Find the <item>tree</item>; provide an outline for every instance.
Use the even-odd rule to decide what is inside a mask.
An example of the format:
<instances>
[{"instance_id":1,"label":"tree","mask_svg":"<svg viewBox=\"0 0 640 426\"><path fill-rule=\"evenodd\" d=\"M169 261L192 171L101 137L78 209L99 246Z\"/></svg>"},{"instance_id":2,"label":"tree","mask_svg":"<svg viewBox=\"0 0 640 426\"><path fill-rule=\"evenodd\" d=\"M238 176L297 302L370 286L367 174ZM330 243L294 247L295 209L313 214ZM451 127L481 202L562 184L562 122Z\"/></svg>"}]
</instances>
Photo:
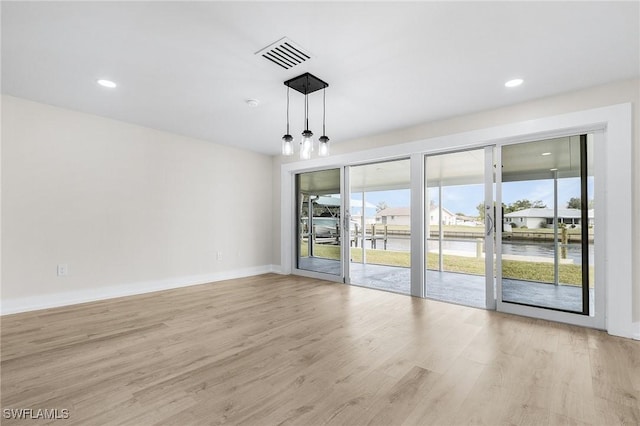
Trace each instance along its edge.
<instances>
[{"instance_id":1,"label":"tree","mask_svg":"<svg viewBox=\"0 0 640 426\"><path fill-rule=\"evenodd\" d=\"M475 206L478 211L478 217L480 221L484 221L486 212L485 205L484 201ZM505 213L507 212L506 209L507 206L503 203L502 202L502 206ZM495 212L495 202L494 205L494 214Z\"/></svg>"},{"instance_id":2,"label":"tree","mask_svg":"<svg viewBox=\"0 0 640 426\"><path fill-rule=\"evenodd\" d=\"M567 208L572 209L581 209L581 198L579 197L572 197L567 203Z\"/></svg>"},{"instance_id":3,"label":"tree","mask_svg":"<svg viewBox=\"0 0 640 426\"><path fill-rule=\"evenodd\" d=\"M540 200L532 201L525 199L521 199L523 200L518 200L506 206L504 210L504 214L513 212L527 209L532 208L546 208L547 206Z\"/></svg>"},{"instance_id":4,"label":"tree","mask_svg":"<svg viewBox=\"0 0 640 426\"><path fill-rule=\"evenodd\" d=\"M385 201L381 201L376 204L376 213L378 213L383 210L388 208L389 207L387 203Z\"/></svg>"},{"instance_id":5,"label":"tree","mask_svg":"<svg viewBox=\"0 0 640 426\"><path fill-rule=\"evenodd\" d=\"M485 204L483 201L476 206L476 208L478 211L478 216L482 222L485 218Z\"/></svg>"},{"instance_id":6,"label":"tree","mask_svg":"<svg viewBox=\"0 0 640 426\"><path fill-rule=\"evenodd\" d=\"M503 213L505 214L526 209L531 208L546 208L547 206L541 200L531 201L526 199L522 199L507 205L504 203L502 203ZM475 207L478 211L480 220L484 220L485 216L485 204L482 202Z\"/></svg>"},{"instance_id":7,"label":"tree","mask_svg":"<svg viewBox=\"0 0 640 426\"><path fill-rule=\"evenodd\" d=\"M567 203L567 208L576 209L581 209L581 198L579 197L572 197ZM594 204L594 200L593 199L588 201L588 207L589 209L593 209Z\"/></svg>"}]
</instances>

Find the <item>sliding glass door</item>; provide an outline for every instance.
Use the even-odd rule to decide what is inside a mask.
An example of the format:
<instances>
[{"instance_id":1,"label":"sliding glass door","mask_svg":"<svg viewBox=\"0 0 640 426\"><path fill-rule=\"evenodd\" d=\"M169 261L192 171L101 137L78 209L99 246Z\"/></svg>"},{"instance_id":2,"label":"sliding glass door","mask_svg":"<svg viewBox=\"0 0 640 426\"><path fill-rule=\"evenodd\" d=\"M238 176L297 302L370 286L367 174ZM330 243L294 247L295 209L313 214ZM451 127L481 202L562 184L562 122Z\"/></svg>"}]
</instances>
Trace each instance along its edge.
<instances>
[{"instance_id":1,"label":"sliding glass door","mask_svg":"<svg viewBox=\"0 0 640 426\"><path fill-rule=\"evenodd\" d=\"M494 251L493 226L494 222L493 201L493 165L494 147L425 156L425 220L426 240L425 244L426 258L426 297L444 301L484 308L494 308L494 292L493 255Z\"/></svg>"},{"instance_id":2,"label":"sliding glass door","mask_svg":"<svg viewBox=\"0 0 640 426\"><path fill-rule=\"evenodd\" d=\"M350 210L349 239L350 248L349 267L349 282L357 285L406 294L411 294L411 240L410 159L396 160L349 167Z\"/></svg>"},{"instance_id":3,"label":"sliding glass door","mask_svg":"<svg viewBox=\"0 0 640 426\"><path fill-rule=\"evenodd\" d=\"M586 134L524 143L505 143L461 151L414 155L410 158L363 164L297 174L295 182L296 242L295 270L301 274L367 287L477 307L583 324L594 324L602 319L602 291L595 291L594 256L594 136ZM600 305L593 303L597 293ZM599 314L596 318L594 306L598 306Z\"/></svg>"},{"instance_id":4,"label":"sliding glass door","mask_svg":"<svg viewBox=\"0 0 640 426\"><path fill-rule=\"evenodd\" d=\"M341 228L342 206L341 185L342 179L341 168L332 169L296 174L296 265L298 270L314 273L319 277L337 280L342 280L343 272L341 250L342 243Z\"/></svg>"},{"instance_id":5,"label":"sliding glass door","mask_svg":"<svg viewBox=\"0 0 640 426\"><path fill-rule=\"evenodd\" d=\"M593 140L592 135L578 135L569 137L509 145L502 147L501 200L502 204L501 243L501 302L530 306L593 316L594 306L594 205Z\"/></svg>"}]
</instances>

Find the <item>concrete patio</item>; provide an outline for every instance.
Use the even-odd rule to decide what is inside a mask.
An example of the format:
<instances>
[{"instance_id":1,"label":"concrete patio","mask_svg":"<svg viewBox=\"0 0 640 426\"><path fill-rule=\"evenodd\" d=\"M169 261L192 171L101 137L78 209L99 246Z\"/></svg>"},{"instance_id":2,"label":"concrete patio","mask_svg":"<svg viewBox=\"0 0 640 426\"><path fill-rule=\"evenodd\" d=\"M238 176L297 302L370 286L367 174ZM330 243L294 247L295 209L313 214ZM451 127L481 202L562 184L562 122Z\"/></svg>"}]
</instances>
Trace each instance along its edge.
<instances>
[{"instance_id":1,"label":"concrete patio","mask_svg":"<svg viewBox=\"0 0 640 426\"><path fill-rule=\"evenodd\" d=\"M582 308L582 289L576 286L566 285L555 285L543 283L510 279L503 279L503 301L563 310L580 312ZM427 297L432 299L481 308L485 308L485 280L484 276L426 270ZM410 295L410 268L358 263L351 262L350 267L350 284ZM319 272L340 275L340 261L320 258L301 258L299 268ZM590 288L590 312L594 312L594 291Z\"/></svg>"}]
</instances>

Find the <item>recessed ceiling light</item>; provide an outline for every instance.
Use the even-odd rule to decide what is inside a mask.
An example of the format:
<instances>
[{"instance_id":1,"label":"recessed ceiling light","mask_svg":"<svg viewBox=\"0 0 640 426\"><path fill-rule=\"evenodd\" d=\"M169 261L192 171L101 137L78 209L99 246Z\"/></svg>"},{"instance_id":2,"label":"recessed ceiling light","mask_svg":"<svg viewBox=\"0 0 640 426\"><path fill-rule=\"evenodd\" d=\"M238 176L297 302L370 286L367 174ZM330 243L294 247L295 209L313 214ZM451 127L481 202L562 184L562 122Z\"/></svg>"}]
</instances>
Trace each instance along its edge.
<instances>
[{"instance_id":1,"label":"recessed ceiling light","mask_svg":"<svg viewBox=\"0 0 640 426\"><path fill-rule=\"evenodd\" d=\"M523 83L523 79L521 79L517 78L519 79L514 79L510 80L505 83L505 86L510 88L519 86L520 85Z\"/></svg>"},{"instance_id":2,"label":"recessed ceiling light","mask_svg":"<svg viewBox=\"0 0 640 426\"><path fill-rule=\"evenodd\" d=\"M108 80L102 79L100 79L96 82L100 85L104 87L110 88L114 88L118 86L117 85L115 82Z\"/></svg>"},{"instance_id":3,"label":"recessed ceiling light","mask_svg":"<svg viewBox=\"0 0 640 426\"><path fill-rule=\"evenodd\" d=\"M540 155L544 156L548 156L552 154L551 152L544 152Z\"/></svg>"},{"instance_id":4,"label":"recessed ceiling light","mask_svg":"<svg viewBox=\"0 0 640 426\"><path fill-rule=\"evenodd\" d=\"M551 168L550 171L558 171L558 169L556 168Z\"/></svg>"},{"instance_id":5,"label":"recessed ceiling light","mask_svg":"<svg viewBox=\"0 0 640 426\"><path fill-rule=\"evenodd\" d=\"M257 107L259 104L259 100L255 99L247 99L245 102L251 107Z\"/></svg>"}]
</instances>

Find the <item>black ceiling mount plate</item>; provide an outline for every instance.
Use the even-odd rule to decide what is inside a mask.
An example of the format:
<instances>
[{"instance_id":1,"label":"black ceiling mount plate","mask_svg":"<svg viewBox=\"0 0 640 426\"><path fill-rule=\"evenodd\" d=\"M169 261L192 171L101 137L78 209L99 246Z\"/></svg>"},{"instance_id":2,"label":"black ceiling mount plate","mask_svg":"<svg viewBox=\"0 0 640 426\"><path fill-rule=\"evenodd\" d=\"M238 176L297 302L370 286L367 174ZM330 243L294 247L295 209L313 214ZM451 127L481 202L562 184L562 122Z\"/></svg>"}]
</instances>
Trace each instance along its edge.
<instances>
[{"instance_id":1,"label":"black ceiling mount plate","mask_svg":"<svg viewBox=\"0 0 640 426\"><path fill-rule=\"evenodd\" d=\"M328 87L328 83L325 82L309 73L305 73L301 75L291 79L284 82L285 85L301 93L306 95L314 92L321 89Z\"/></svg>"}]
</instances>

